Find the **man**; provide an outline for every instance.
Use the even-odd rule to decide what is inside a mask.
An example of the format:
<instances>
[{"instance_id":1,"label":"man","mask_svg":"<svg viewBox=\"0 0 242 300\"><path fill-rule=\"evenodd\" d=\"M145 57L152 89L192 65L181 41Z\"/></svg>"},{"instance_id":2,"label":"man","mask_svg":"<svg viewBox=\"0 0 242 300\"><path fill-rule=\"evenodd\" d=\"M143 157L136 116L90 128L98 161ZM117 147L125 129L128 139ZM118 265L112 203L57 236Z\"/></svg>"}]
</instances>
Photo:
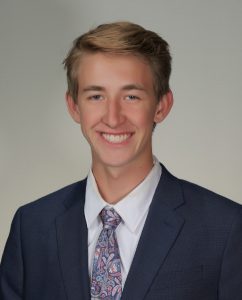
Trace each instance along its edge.
<instances>
[{"instance_id":1,"label":"man","mask_svg":"<svg viewBox=\"0 0 242 300\"><path fill-rule=\"evenodd\" d=\"M173 104L173 97L169 85L171 62L168 45L162 38L138 25L126 22L100 25L77 39L64 62L67 71L68 89L66 95L67 107L74 121L80 124L83 133L91 147L92 165L87 179L73 184L20 208L15 215L2 260L0 296L2 300L63 300L93 299L152 300L158 299L181 300L242 300L242 211L240 205L191 183L178 179L169 173L152 154L152 133L156 124L162 122L168 114Z\"/></svg>"}]
</instances>

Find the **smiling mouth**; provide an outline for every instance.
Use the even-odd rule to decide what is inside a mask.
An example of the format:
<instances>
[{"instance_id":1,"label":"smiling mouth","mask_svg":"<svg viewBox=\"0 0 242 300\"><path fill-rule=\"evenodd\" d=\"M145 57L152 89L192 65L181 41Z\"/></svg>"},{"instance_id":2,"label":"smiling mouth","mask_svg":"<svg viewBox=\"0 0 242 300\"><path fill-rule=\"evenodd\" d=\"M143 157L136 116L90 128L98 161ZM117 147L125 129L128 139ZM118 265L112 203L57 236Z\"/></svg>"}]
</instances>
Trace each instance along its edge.
<instances>
[{"instance_id":1,"label":"smiling mouth","mask_svg":"<svg viewBox=\"0 0 242 300\"><path fill-rule=\"evenodd\" d=\"M111 134L103 133L101 134L104 139L110 143L112 143L116 144L124 142L130 138L132 134L131 133L119 134Z\"/></svg>"}]
</instances>

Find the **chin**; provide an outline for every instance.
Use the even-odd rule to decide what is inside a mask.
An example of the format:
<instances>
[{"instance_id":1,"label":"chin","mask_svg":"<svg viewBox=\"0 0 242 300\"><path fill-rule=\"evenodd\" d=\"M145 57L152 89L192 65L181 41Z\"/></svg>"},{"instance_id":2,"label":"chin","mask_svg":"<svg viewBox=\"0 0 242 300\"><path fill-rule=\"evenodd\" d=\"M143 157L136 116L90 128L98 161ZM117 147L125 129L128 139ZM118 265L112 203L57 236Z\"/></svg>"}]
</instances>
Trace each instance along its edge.
<instances>
[{"instance_id":1,"label":"chin","mask_svg":"<svg viewBox=\"0 0 242 300\"><path fill-rule=\"evenodd\" d=\"M124 167L128 165L132 162L133 159L130 157L122 157L118 156L112 157L108 156L110 157L100 158L98 160L94 160L94 162L96 161L98 165L105 167L111 167L115 168Z\"/></svg>"}]
</instances>

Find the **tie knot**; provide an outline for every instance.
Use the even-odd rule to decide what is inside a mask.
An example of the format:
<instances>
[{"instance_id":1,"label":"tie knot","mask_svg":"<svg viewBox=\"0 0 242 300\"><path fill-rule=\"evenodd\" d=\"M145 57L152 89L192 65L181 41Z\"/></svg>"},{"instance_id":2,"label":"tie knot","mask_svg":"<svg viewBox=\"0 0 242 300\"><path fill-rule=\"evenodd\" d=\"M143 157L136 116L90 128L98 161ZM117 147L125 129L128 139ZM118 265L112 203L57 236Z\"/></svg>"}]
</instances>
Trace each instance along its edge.
<instances>
[{"instance_id":1,"label":"tie knot","mask_svg":"<svg viewBox=\"0 0 242 300\"><path fill-rule=\"evenodd\" d=\"M121 218L117 212L112 208L105 207L101 212L100 215L101 219L103 223L104 228L107 229L111 229L115 230L120 223L121 222Z\"/></svg>"}]
</instances>

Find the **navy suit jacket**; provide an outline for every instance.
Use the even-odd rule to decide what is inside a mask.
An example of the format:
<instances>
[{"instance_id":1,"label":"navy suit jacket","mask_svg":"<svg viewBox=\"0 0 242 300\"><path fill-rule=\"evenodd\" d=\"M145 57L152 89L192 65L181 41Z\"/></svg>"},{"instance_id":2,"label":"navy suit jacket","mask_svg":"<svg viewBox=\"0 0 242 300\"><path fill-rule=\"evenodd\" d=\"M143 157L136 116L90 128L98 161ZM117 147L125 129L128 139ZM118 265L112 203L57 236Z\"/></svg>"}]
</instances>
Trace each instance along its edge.
<instances>
[{"instance_id":1,"label":"navy suit jacket","mask_svg":"<svg viewBox=\"0 0 242 300\"><path fill-rule=\"evenodd\" d=\"M152 202L148 215L122 294L122 300L242 300L242 210L240 205L198 186L174 177L163 167L163 172ZM2 260L0 274L0 300L90 300L89 287L87 236L87 229L84 213L84 207L86 180L73 184L36 201L21 207L15 215Z\"/></svg>"}]
</instances>

